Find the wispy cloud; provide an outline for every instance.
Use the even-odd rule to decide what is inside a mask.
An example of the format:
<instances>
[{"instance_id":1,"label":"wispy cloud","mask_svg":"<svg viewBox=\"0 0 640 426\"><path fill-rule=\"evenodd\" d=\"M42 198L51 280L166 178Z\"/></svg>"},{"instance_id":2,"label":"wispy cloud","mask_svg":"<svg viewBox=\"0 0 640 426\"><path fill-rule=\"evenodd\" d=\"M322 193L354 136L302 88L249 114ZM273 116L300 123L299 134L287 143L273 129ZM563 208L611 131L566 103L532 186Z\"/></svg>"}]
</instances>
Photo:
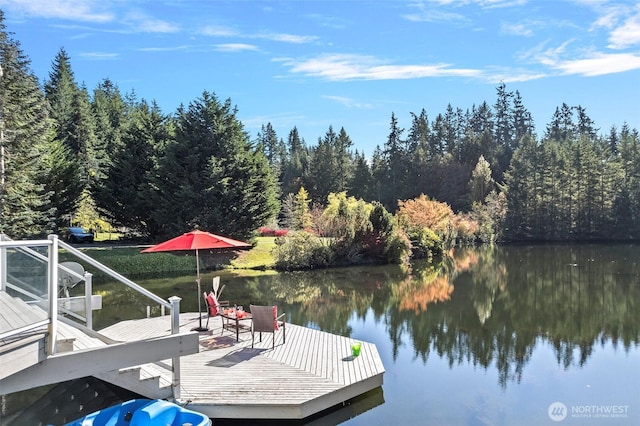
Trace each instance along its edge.
<instances>
[{"instance_id":1,"label":"wispy cloud","mask_svg":"<svg viewBox=\"0 0 640 426\"><path fill-rule=\"evenodd\" d=\"M565 74L574 75L581 75L591 77L618 73L640 69L640 56L629 53L608 54L602 53L596 53L587 58L568 60L548 63L550 66L561 71Z\"/></svg>"},{"instance_id":2,"label":"wispy cloud","mask_svg":"<svg viewBox=\"0 0 640 426\"><path fill-rule=\"evenodd\" d=\"M313 22L317 25L328 28L337 29L344 29L348 27L348 21L342 17L332 16L317 13L307 14L307 18Z\"/></svg>"},{"instance_id":3,"label":"wispy cloud","mask_svg":"<svg viewBox=\"0 0 640 426\"><path fill-rule=\"evenodd\" d=\"M142 11L136 10L123 11L119 13L109 8L114 3L95 0L0 0L0 7L10 10L14 16L38 17L48 19L61 19L71 21L98 24L116 23L120 25L116 28L86 27L92 31L105 31L123 33L174 33L180 31L180 27L170 22L155 18Z\"/></svg>"},{"instance_id":4,"label":"wispy cloud","mask_svg":"<svg viewBox=\"0 0 640 426\"><path fill-rule=\"evenodd\" d=\"M529 0L418 0L414 2L421 5L428 4L434 4L442 6L455 6L457 7L469 5L476 5L483 8L493 8L510 7L521 6L527 3Z\"/></svg>"},{"instance_id":5,"label":"wispy cloud","mask_svg":"<svg viewBox=\"0 0 640 426\"><path fill-rule=\"evenodd\" d=\"M262 34L250 35L246 37L253 38L258 38L287 43L300 44L305 44L314 41L318 38L314 36L295 35L293 34L277 33L266 33Z\"/></svg>"},{"instance_id":6,"label":"wispy cloud","mask_svg":"<svg viewBox=\"0 0 640 426\"><path fill-rule=\"evenodd\" d=\"M139 48L138 51L143 52L176 52L180 51L189 52L205 52L209 51L230 52L253 51L259 50L259 47L253 45L240 43L227 43L223 44L190 44L170 46L150 47Z\"/></svg>"},{"instance_id":7,"label":"wispy cloud","mask_svg":"<svg viewBox=\"0 0 640 426\"><path fill-rule=\"evenodd\" d=\"M201 28L198 32L199 34L207 36L218 37L230 37L239 35L237 31L231 28L224 26L215 25L211 25Z\"/></svg>"},{"instance_id":8,"label":"wispy cloud","mask_svg":"<svg viewBox=\"0 0 640 426\"><path fill-rule=\"evenodd\" d=\"M221 26L213 25L201 28L197 33L201 35L215 37L232 37L248 39L261 39L294 44L304 44L317 40L316 36L299 35L283 33L258 33L254 34L248 33L242 33L226 26Z\"/></svg>"},{"instance_id":9,"label":"wispy cloud","mask_svg":"<svg viewBox=\"0 0 640 426\"><path fill-rule=\"evenodd\" d=\"M345 97L341 96L327 95L323 95L321 97L329 100L334 101L348 108L355 109L371 109L375 107L372 104L360 102L352 98Z\"/></svg>"},{"instance_id":10,"label":"wispy cloud","mask_svg":"<svg viewBox=\"0 0 640 426\"><path fill-rule=\"evenodd\" d=\"M514 83L538 80L549 76L549 72L539 71L534 71L526 69L493 69L486 72L483 77L485 81L494 84L502 82L505 83Z\"/></svg>"},{"instance_id":11,"label":"wispy cloud","mask_svg":"<svg viewBox=\"0 0 640 426\"><path fill-rule=\"evenodd\" d=\"M228 52L250 51L254 51L258 50L258 47L254 45L239 43L229 43L225 44L219 44L215 45L215 49L219 51Z\"/></svg>"},{"instance_id":12,"label":"wispy cloud","mask_svg":"<svg viewBox=\"0 0 640 426\"><path fill-rule=\"evenodd\" d=\"M503 34L510 35L529 37L533 36L534 32L533 28L535 25L531 23L501 23L501 31Z\"/></svg>"},{"instance_id":13,"label":"wispy cloud","mask_svg":"<svg viewBox=\"0 0 640 426\"><path fill-rule=\"evenodd\" d=\"M119 53L101 52L86 52L82 53L79 53L78 56L90 59L101 60L108 60L115 59L119 57Z\"/></svg>"},{"instance_id":14,"label":"wispy cloud","mask_svg":"<svg viewBox=\"0 0 640 426\"><path fill-rule=\"evenodd\" d=\"M4 9L9 10L16 16L25 15L31 17L55 18L88 22L101 23L110 22L116 17L104 7L104 2L97 0L0 0L0 6Z\"/></svg>"},{"instance_id":15,"label":"wispy cloud","mask_svg":"<svg viewBox=\"0 0 640 426\"><path fill-rule=\"evenodd\" d=\"M409 21L414 22L459 22L466 23L470 20L465 16L458 13L444 11L433 8L422 8L417 12L403 15L403 18Z\"/></svg>"},{"instance_id":16,"label":"wispy cloud","mask_svg":"<svg viewBox=\"0 0 640 426\"><path fill-rule=\"evenodd\" d=\"M193 48L193 46L187 45L179 45L175 46L152 47L141 48L138 48L137 51L146 52L164 52L181 51L185 51Z\"/></svg>"},{"instance_id":17,"label":"wispy cloud","mask_svg":"<svg viewBox=\"0 0 640 426\"><path fill-rule=\"evenodd\" d=\"M435 77L457 76L462 77L481 77L481 71L472 69L453 68L448 64L434 64L400 65L387 64L371 56L336 54L326 54L300 61L289 59L279 60L289 67L291 73L317 77L327 80L336 81L363 80L390 80Z\"/></svg>"},{"instance_id":18,"label":"wispy cloud","mask_svg":"<svg viewBox=\"0 0 640 426\"><path fill-rule=\"evenodd\" d=\"M410 6L417 10L415 13L405 14L403 18L410 21L417 22L447 22L470 23L473 19L465 14L453 11L459 9L465 6L476 6L482 9L488 9L503 8L521 6L527 3L527 0L418 0L411 3Z\"/></svg>"},{"instance_id":19,"label":"wispy cloud","mask_svg":"<svg viewBox=\"0 0 640 426\"><path fill-rule=\"evenodd\" d=\"M611 31L609 39L610 43L608 47L615 49L622 49L634 46L640 44L640 5L636 7L635 14L627 18L621 26L617 27Z\"/></svg>"},{"instance_id":20,"label":"wispy cloud","mask_svg":"<svg viewBox=\"0 0 640 426\"><path fill-rule=\"evenodd\" d=\"M181 31L179 26L169 22L151 17L145 13L137 11L127 13L122 22L126 24L135 32L154 33L175 33Z\"/></svg>"}]
</instances>

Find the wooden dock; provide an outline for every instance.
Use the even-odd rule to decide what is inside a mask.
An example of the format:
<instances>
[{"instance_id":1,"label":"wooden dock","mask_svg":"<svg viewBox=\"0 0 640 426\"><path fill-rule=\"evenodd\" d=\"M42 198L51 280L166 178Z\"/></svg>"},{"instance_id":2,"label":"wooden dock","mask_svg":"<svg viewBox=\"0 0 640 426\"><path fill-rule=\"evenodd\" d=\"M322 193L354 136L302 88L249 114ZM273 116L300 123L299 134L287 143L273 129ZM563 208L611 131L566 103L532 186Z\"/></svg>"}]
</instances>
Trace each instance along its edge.
<instances>
[{"instance_id":1,"label":"wooden dock","mask_svg":"<svg viewBox=\"0 0 640 426\"><path fill-rule=\"evenodd\" d=\"M265 333L260 343L256 334L255 348L251 347L251 332L242 332L237 343L234 331L222 330L222 318L212 318L209 322L209 331L199 333L200 353L181 357L181 394L179 402L212 418L279 419L304 419L382 386L384 367L374 344L363 342L360 356L353 358L350 346L352 339L288 323L286 327L286 343L282 344L282 330L276 333L275 349L272 349L272 334ZM124 321L100 331L103 335L118 341L131 341L166 335L170 329L170 318L166 316L139 320ZM180 332L187 332L198 325L198 313L182 313L180 317ZM157 363L156 369L164 363Z\"/></svg>"}]
</instances>

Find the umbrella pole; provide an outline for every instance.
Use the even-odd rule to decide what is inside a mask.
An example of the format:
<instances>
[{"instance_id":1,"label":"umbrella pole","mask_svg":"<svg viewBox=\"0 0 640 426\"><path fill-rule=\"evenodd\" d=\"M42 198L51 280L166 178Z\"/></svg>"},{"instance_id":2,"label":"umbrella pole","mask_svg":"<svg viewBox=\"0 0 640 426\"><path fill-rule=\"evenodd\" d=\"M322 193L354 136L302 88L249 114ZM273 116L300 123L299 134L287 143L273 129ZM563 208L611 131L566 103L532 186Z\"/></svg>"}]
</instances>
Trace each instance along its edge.
<instances>
[{"instance_id":1,"label":"umbrella pole","mask_svg":"<svg viewBox=\"0 0 640 426\"><path fill-rule=\"evenodd\" d=\"M199 265L199 256L198 249L196 249L197 276L196 281L197 284L199 317L199 326L191 330L196 331L202 332L203 331L208 331L208 328L202 326L201 300L201 285Z\"/></svg>"}]
</instances>

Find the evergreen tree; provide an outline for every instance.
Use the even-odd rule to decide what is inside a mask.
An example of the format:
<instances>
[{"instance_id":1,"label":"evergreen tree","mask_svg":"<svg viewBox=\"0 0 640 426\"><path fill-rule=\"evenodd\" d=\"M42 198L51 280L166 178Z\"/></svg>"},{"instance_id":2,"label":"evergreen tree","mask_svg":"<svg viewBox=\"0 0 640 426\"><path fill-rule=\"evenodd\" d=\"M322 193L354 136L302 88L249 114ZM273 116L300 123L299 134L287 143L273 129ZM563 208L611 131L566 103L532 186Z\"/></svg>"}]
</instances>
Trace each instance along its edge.
<instances>
[{"instance_id":1,"label":"evergreen tree","mask_svg":"<svg viewBox=\"0 0 640 426\"><path fill-rule=\"evenodd\" d=\"M538 216L536 199L538 195L539 181L538 169L539 165L538 158L538 146L531 136L527 135L522 140L512 159L510 168L505 175L505 180L507 187L508 208L505 223L508 239L530 239L534 233L534 226L530 221Z\"/></svg>"},{"instance_id":2,"label":"evergreen tree","mask_svg":"<svg viewBox=\"0 0 640 426\"><path fill-rule=\"evenodd\" d=\"M383 204L383 200L389 200L387 195L388 191L386 184L389 180L389 170L382 149L377 145L372 155L371 165L372 181L373 185L372 189L373 193L373 199ZM394 211L396 209L388 209Z\"/></svg>"},{"instance_id":3,"label":"evergreen tree","mask_svg":"<svg viewBox=\"0 0 640 426\"><path fill-rule=\"evenodd\" d=\"M169 120L154 102L150 106L144 99L130 112L130 122L120 135L120 141L111 155L111 161L106 171L107 177L98 181L94 187L94 196L99 210L113 225L127 227L131 233L145 236L158 235L161 225L154 221L152 212L161 200L153 189L156 185L158 157L171 138Z\"/></svg>"},{"instance_id":4,"label":"evergreen tree","mask_svg":"<svg viewBox=\"0 0 640 426\"><path fill-rule=\"evenodd\" d=\"M512 101L515 95L511 92L507 92L504 82L497 87L497 99L494 108L494 138L496 147L495 158L495 163L496 169L495 176L498 181L502 181L503 172L507 169L516 145L515 137L516 133L515 126L516 122L514 109L512 107Z\"/></svg>"},{"instance_id":5,"label":"evergreen tree","mask_svg":"<svg viewBox=\"0 0 640 426\"><path fill-rule=\"evenodd\" d=\"M320 202L324 202L330 193L347 191L353 175L353 156L350 150L353 143L343 127L336 135L331 125L323 137L318 139L318 145L310 149L308 171L304 179L305 184L309 186L309 192L312 198Z\"/></svg>"},{"instance_id":6,"label":"evergreen tree","mask_svg":"<svg viewBox=\"0 0 640 426\"><path fill-rule=\"evenodd\" d=\"M81 168L76 156L72 155L68 146L56 138L52 126L50 130L48 147L45 151L42 164L47 173L41 183L48 194L48 207L52 212L52 231L56 232L60 228L71 224L73 214L78 206L78 202L82 192L82 187L80 180Z\"/></svg>"},{"instance_id":7,"label":"evergreen tree","mask_svg":"<svg viewBox=\"0 0 640 426\"><path fill-rule=\"evenodd\" d=\"M336 186L333 192L341 192L349 190L349 184L353 175L353 157L350 149L353 145L353 143L343 127L339 131L336 141L335 149L336 165Z\"/></svg>"},{"instance_id":8,"label":"evergreen tree","mask_svg":"<svg viewBox=\"0 0 640 426\"><path fill-rule=\"evenodd\" d=\"M431 130L429 140L429 154L431 158L439 153L448 153L454 156L456 153L448 151L445 146L445 137L447 133L443 114L438 114L434 120L431 125Z\"/></svg>"},{"instance_id":9,"label":"evergreen tree","mask_svg":"<svg viewBox=\"0 0 640 426\"><path fill-rule=\"evenodd\" d=\"M52 70L49 75L49 79L44 86L46 99L50 104L51 117L54 121L55 137L65 148L57 150L56 161L62 161L62 165L53 167L56 174L47 184L47 190L55 194L54 203L52 207L56 209L56 228L69 224L79 204L83 190L87 187L91 173L96 173L93 161L93 144L95 144L95 131L92 114L89 108L88 95L80 89L76 83L68 55L64 49L60 49L54 60ZM68 155L67 159L60 158L60 155Z\"/></svg>"},{"instance_id":10,"label":"evergreen tree","mask_svg":"<svg viewBox=\"0 0 640 426\"><path fill-rule=\"evenodd\" d=\"M74 101L76 103L76 95L79 90L74 74L71 68L70 57L62 47L56 56L52 65L52 70L49 74L49 80L44 83L45 96L51 107L51 118L55 121L56 127L56 138L63 142L71 151L74 154L79 153L81 149L79 141L74 140L69 136L73 134Z\"/></svg>"},{"instance_id":11,"label":"evergreen tree","mask_svg":"<svg viewBox=\"0 0 640 426\"><path fill-rule=\"evenodd\" d=\"M279 181L282 171L282 158L284 157L285 149L284 143L281 139L279 140L275 131L270 122L266 126L262 125L261 130L258 134L256 140L257 149L261 150L266 157L274 175Z\"/></svg>"},{"instance_id":12,"label":"evergreen tree","mask_svg":"<svg viewBox=\"0 0 640 426\"><path fill-rule=\"evenodd\" d=\"M519 91L516 91L513 100L513 112L514 130L515 134L514 141L515 145L512 148L512 153L519 145L519 140L527 134L534 136L534 124L530 112L525 107Z\"/></svg>"},{"instance_id":13,"label":"evergreen tree","mask_svg":"<svg viewBox=\"0 0 640 426\"><path fill-rule=\"evenodd\" d=\"M406 193L408 198L416 196L420 193L426 193L429 188L430 175L428 175L429 163L441 158L443 153L440 151L431 151L430 140L430 131L428 119L426 111L423 109L419 115L411 113L412 119L411 127L408 132L407 142L408 150L408 167L407 188L411 190Z\"/></svg>"},{"instance_id":14,"label":"evergreen tree","mask_svg":"<svg viewBox=\"0 0 640 426\"><path fill-rule=\"evenodd\" d=\"M561 108L556 108L551 121L547 126L545 135L545 139L552 139L561 142L575 139L575 126L573 120L572 108L564 102Z\"/></svg>"},{"instance_id":15,"label":"evergreen tree","mask_svg":"<svg viewBox=\"0 0 640 426\"><path fill-rule=\"evenodd\" d=\"M50 195L41 183L47 179L43 153L49 140L51 122L48 118L46 103L36 78L29 68L30 60L22 51L18 42L11 39L5 27L3 13L0 9L0 197L0 232L14 239L40 236L53 231L51 221L54 213L50 210L49 199Z\"/></svg>"},{"instance_id":16,"label":"evergreen tree","mask_svg":"<svg viewBox=\"0 0 640 426\"><path fill-rule=\"evenodd\" d=\"M371 200L373 197L372 191L373 179L370 167L365 157L364 153L359 153L356 149L354 156L354 169L352 178L349 184L349 195L366 200Z\"/></svg>"},{"instance_id":17,"label":"evergreen tree","mask_svg":"<svg viewBox=\"0 0 640 426\"><path fill-rule=\"evenodd\" d=\"M128 107L120 93L118 87L110 79L104 79L94 90L92 102L92 109L95 119L95 130L97 141L95 149L99 167L99 177L103 177L104 170L109 164L114 153L122 148L122 135L127 124Z\"/></svg>"},{"instance_id":18,"label":"evergreen tree","mask_svg":"<svg viewBox=\"0 0 640 426\"><path fill-rule=\"evenodd\" d=\"M612 154L618 154L618 146L619 142L618 137L618 133L615 125L613 125L610 129L608 140L609 149Z\"/></svg>"},{"instance_id":19,"label":"evergreen tree","mask_svg":"<svg viewBox=\"0 0 640 426\"><path fill-rule=\"evenodd\" d=\"M304 176L308 174L309 153L304 141L300 138L298 130L295 126L290 132L287 139L285 159L283 162L283 169L281 177L281 194L297 193L300 188L304 185Z\"/></svg>"},{"instance_id":20,"label":"evergreen tree","mask_svg":"<svg viewBox=\"0 0 640 426\"><path fill-rule=\"evenodd\" d=\"M406 181L408 173L408 164L407 160L408 154L406 147L406 141L402 140L403 129L399 127L397 117L392 112L389 134L382 153L386 172L380 176L388 177L388 180L379 181L378 186L382 189L380 202L389 210L394 209L399 199L403 198L406 193Z\"/></svg>"},{"instance_id":21,"label":"evergreen tree","mask_svg":"<svg viewBox=\"0 0 640 426\"><path fill-rule=\"evenodd\" d=\"M75 152L79 160L83 172L82 181L86 189L100 173L100 169L106 161L103 154L104 150L97 146L98 142L96 135L96 128L94 116L92 111L90 98L85 86L83 86L76 92L74 97L70 132L67 141L71 143L72 150L78 149Z\"/></svg>"},{"instance_id":22,"label":"evergreen tree","mask_svg":"<svg viewBox=\"0 0 640 426\"><path fill-rule=\"evenodd\" d=\"M221 103L214 94L205 91L200 98L190 103L188 108L181 107L177 112L175 142L168 145L159 163L157 194L162 200L154 206L153 216L156 223L160 224L162 236L172 236L191 229L198 228L238 238L249 238L257 227L264 225L275 216L279 209L277 197L277 185L269 164L263 153L253 148L230 100Z\"/></svg>"}]
</instances>

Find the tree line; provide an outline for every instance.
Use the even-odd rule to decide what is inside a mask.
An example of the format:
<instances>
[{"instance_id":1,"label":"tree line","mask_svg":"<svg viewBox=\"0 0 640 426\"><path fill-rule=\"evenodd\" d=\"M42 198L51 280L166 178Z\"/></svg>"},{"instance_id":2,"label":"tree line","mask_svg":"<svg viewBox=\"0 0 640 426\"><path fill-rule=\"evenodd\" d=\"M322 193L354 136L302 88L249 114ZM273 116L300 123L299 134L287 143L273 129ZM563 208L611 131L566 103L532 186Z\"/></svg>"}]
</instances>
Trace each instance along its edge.
<instances>
[{"instance_id":1,"label":"tree line","mask_svg":"<svg viewBox=\"0 0 640 426\"><path fill-rule=\"evenodd\" d=\"M344 127L336 131L331 125L315 144L307 144L295 126L284 139L267 122L252 141L230 100L221 101L212 91L166 115L154 101L139 100L135 93L124 94L107 78L91 91L77 83L69 56L62 48L54 59L48 79L41 84L29 68L29 58L6 30L0 10L0 230L15 239L56 233L63 227L75 223L86 227L118 226L133 235L153 241L197 227L247 239L261 226L319 230L323 210L330 206L332 196L345 207L327 215L344 221L359 217L346 215L358 199L365 203L354 211L374 211L378 221L339 229L391 231L397 224L413 245L421 239L428 247L435 241L637 239L640 236L640 149L638 131L625 124L601 136L583 107L564 104L556 109L542 136L535 133L534 121L518 91L509 92L504 84L498 84L496 101L465 109L451 107L431 119L425 110L412 114L408 130L400 127L394 112L385 145L376 147L370 159L357 150ZM439 223L434 237L421 228L423 208L448 219Z\"/></svg>"}]
</instances>

